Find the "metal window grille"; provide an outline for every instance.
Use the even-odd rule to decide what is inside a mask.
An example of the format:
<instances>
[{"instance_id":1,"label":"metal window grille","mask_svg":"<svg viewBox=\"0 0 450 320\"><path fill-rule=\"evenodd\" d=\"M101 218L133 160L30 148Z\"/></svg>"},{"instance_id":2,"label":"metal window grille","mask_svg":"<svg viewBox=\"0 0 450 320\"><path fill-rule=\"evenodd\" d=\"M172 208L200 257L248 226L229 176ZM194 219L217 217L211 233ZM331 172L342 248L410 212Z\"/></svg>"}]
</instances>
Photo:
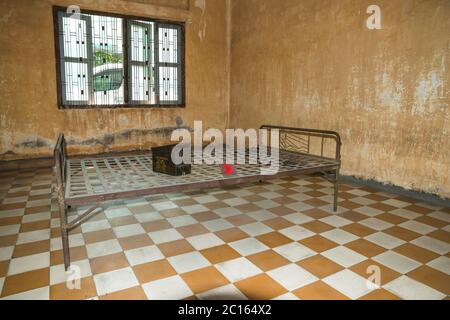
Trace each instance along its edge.
<instances>
[{"instance_id":1,"label":"metal window grille","mask_svg":"<svg viewBox=\"0 0 450 320\"><path fill-rule=\"evenodd\" d=\"M55 10L57 32L56 36L59 76L58 74L59 105L64 108L91 107L184 106L184 29L182 24L165 22L141 18L137 19L121 16L96 13L69 14L62 8Z\"/></svg>"}]
</instances>

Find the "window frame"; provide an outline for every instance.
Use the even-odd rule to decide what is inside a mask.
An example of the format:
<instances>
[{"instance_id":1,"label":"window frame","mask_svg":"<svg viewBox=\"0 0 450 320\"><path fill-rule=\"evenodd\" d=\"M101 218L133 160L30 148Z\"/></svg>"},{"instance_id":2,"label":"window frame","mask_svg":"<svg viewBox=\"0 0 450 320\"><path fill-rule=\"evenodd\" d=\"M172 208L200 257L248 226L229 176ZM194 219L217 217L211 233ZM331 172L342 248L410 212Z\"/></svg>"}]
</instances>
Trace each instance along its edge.
<instances>
[{"instance_id":1,"label":"window frame","mask_svg":"<svg viewBox=\"0 0 450 320\"><path fill-rule=\"evenodd\" d=\"M185 79L186 67L185 58L186 48L185 23L180 21L173 21L155 18L130 15L91 10L80 10L80 14L88 14L111 17L122 18L123 28L123 44L124 60L123 64L124 72L124 104L83 104L79 103L71 104L64 103L64 92L62 84L62 73L64 69L61 64L65 58L61 51L59 28L60 22L59 13L67 14L67 7L59 6L53 6L54 40L56 63L56 77L57 101L58 109L106 109L129 108L185 108L186 94L186 84ZM177 94L181 94L180 103L176 104L172 103L157 103L153 104L133 103L130 92L131 86L129 79L130 69L132 65L132 61L130 61L130 53L129 38L128 34L130 25L138 20L151 22L164 25L173 25L178 27L180 31L182 47L178 55L181 60L179 64L179 74L181 82L181 91ZM159 82L157 70L155 71L155 83ZM154 51L159 53L156 41ZM88 63L88 72L92 74L92 68L89 68L89 61ZM88 56L89 54L89 48L93 44L87 44ZM154 93L159 95L159 85ZM157 32L157 26L154 31ZM155 101L159 102L159 98Z\"/></svg>"}]
</instances>

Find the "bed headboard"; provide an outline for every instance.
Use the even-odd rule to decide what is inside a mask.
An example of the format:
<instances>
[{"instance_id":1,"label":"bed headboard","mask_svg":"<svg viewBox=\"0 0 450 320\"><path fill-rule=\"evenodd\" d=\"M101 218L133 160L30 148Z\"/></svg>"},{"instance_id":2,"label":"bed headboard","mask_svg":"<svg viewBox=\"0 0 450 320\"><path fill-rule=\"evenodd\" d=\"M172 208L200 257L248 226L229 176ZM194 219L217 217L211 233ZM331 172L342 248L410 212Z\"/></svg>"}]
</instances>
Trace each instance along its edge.
<instances>
[{"instance_id":1,"label":"bed headboard","mask_svg":"<svg viewBox=\"0 0 450 320\"><path fill-rule=\"evenodd\" d=\"M57 187L64 192L64 188L66 177L66 161L67 157L66 146L65 138L62 132L59 136L54 149L54 156Z\"/></svg>"},{"instance_id":2,"label":"bed headboard","mask_svg":"<svg viewBox=\"0 0 450 320\"><path fill-rule=\"evenodd\" d=\"M340 135L334 131L313 129L288 127L267 125L264 125L259 128L268 130L269 136L270 138L270 130L277 129L279 130L279 148L284 150L320 156L320 157L331 158L338 160L342 157L340 156L341 140Z\"/></svg>"}]
</instances>

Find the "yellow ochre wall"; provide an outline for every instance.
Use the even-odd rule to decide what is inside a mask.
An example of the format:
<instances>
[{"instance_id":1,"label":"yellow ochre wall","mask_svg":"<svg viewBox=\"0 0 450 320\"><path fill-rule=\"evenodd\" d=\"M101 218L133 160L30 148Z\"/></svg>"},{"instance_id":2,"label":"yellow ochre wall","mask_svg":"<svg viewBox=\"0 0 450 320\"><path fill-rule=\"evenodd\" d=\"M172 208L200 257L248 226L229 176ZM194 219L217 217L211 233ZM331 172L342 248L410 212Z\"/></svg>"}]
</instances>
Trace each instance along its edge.
<instances>
[{"instance_id":1,"label":"yellow ochre wall","mask_svg":"<svg viewBox=\"0 0 450 320\"><path fill-rule=\"evenodd\" d=\"M192 126L193 120L204 120L204 127L259 127L262 123L336 130L343 136L342 173L450 197L450 114L448 108L450 4L447 0L139 0L1 0L0 5L0 160L50 156L58 132L65 132L70 145L69 152L73 154L92 153L143 148L166 141L178 115L186 126ZM68 6L72 3L86 9L182 21L186 21L186 109L136 109L58 110L56 99L56 80L52 5ZM382 13L382 30L366 29L367 7L373 4L379 5Z\"/></svg>"},{"instance_id":2,"label":"yellow ochre wall","mask_svg":"<svg viewBox=\"0 0 450 320\"><path fill-rule=\"evenodd\" d=\"M334 130L340 133L343 141L341 173L450 197L450 143L449 80L450 0L441 0L234 0L232 4L232 17L230 127L256 127L263 123ZM368 5L376 4L381 8L382 30L369 30L366 25Z\"/></svg>"},{"instance_id":3,"label":"yellow ochre wall","mask_svg":"<svg viewBox=\"0 0 450 320\"><path fill-rule=\"evenodd\" d=\"M228 17L229 1L185 0L0 0L0 6L0 160L49 156L60 132L64 132L69 145L69 153L87 154L143 148L160 143L169 139L172 128L176 126L176 117L180 116L185 126L191 127L194 120L202 118L205 127L224 128L228 114L229 88L229 54ZM150 17L185 22L186 52L186 107L171 109L121 109L59 110L57 106L57 96L54 33L52 5L68 6L74 4L83 9Z\"/></svg>"}]
</instances>

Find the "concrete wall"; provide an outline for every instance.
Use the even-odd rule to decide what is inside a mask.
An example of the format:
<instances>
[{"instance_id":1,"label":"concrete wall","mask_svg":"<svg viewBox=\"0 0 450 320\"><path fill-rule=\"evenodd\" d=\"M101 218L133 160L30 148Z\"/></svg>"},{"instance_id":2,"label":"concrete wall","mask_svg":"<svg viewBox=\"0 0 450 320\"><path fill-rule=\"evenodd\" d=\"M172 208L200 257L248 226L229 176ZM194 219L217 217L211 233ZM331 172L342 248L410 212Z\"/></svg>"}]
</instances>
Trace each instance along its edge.
<instances>
[{"instance_id":1,"label":"concrete wall","mask_svg":"<svg viewBox=\"0 0 450 320\"><path fill-rule=\"evenodd\" d=\"M204 119L205 126L225 128L228 113L229 89L229 69L227 65L229 58L227 1L179 0L1 0L0 8L0 159L10 159L49 156L59 132L65 132L70 145L69 153L92 153L116 150L144 148L167 139L178 115L186 126L191 126L194 119ZM76 4L85 9L167 19L186 22L186 107L182 109L116 109L86 110L58 110L56 80L54 39L52 5L66 6Z\"/></svg>"},{"instance_id":2,"label":"concrete wall","mask_svg":"<svg viewBox=\"0 0 450 320\"><path fill-rule=\"evenodd\" d=\"M343 137L342 162L343 174L356 176L450 197L450 160L449 59L450 1L445 0L245 0L233 0L232 12L231 81L231 127L257 127L264 123L337 130ZM372 4L380 5L382 14L382 30L367 30L367 7Z\"/></svg>"}]
</instances>

